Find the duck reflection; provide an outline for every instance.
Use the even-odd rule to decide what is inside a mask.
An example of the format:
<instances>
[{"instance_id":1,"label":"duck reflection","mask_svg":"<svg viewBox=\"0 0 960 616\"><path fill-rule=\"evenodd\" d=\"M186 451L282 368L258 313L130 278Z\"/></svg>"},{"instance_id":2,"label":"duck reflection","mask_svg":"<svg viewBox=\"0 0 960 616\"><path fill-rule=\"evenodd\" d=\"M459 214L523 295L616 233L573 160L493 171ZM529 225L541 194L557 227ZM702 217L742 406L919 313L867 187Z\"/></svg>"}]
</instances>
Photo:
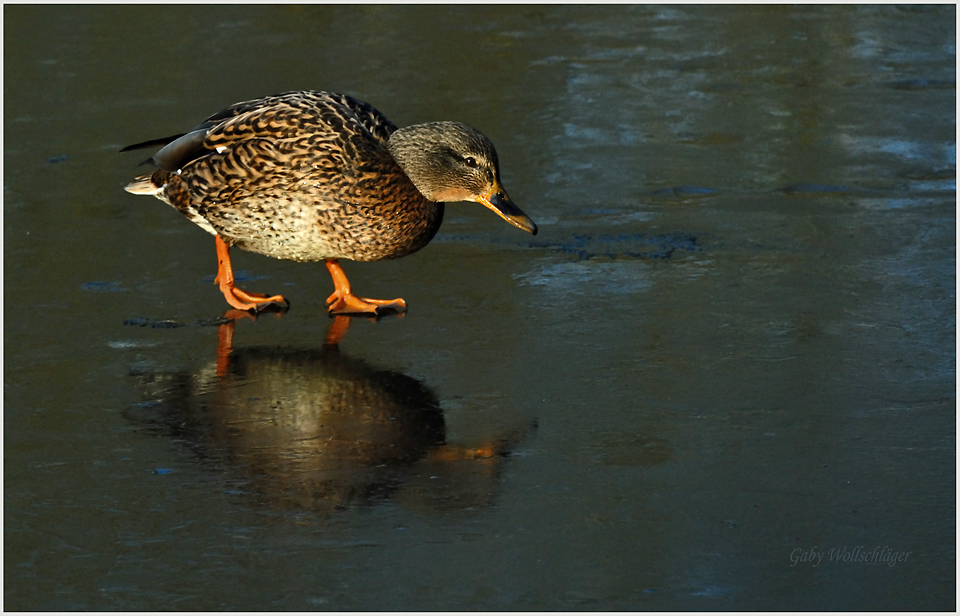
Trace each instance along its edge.
<instances>
[{"instance_id":1,"label":"duck reflection","mask_svg":"<svg viewBox=\"0 0 960 616\"><path fill-rule=\"evenodd\" d=\"M234 320L219 326L219 343L216 361L195 372L133 374L147 402L143 406L153 415L147 421L156 429L184 440L198 455L209 462L239 470L244 478L241 493L268 500L273 504L323 510L375 504L394 497L409 505L446 509L492 505L496 495L497 477L502 460L527 432L527 426L472 447L447 443L443 412L435 394L421 382L402 373L375 368L340 351L337 345L349 326L349 317L337 316L332 323L323 346L315 349L263 348L233 349Z\"/></svg>"}]
</instances>

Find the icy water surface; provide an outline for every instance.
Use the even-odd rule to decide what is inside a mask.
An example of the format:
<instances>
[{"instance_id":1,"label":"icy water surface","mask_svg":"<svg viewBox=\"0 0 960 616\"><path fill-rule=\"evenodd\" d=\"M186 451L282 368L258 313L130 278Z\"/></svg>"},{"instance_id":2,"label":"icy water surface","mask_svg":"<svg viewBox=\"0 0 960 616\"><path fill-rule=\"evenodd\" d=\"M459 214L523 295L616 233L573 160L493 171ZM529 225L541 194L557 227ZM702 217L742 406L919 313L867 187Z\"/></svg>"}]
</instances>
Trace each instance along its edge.
<instances>
[{"instance_id":1,"label":"icy water surface","mask_svg":"<svg viewBox=\"0 0 960 616\"><path fill-rule=\"evenodd\" d=\"M955 228L955 7L573 7L7 7L4 24L4 383L4 607L9 610L905 610L955 610ZM475 204L451 204L438 237L417 255L391 262L344 265L359 294L405 298L411 308L403 318L332 320L323 310L331 282L322 265L284 262L235 251L234 263L246 288L290 297L289 313L232 321L212 280L216 265L213 239L156 199L124 193L145 153L118 154L126 144L185 131L229 103L293 89L327 89L369 101L399 125L446 119L474 124L497 144L505 188L541 228L530 237Z\"/></svg>"}]
</instances>

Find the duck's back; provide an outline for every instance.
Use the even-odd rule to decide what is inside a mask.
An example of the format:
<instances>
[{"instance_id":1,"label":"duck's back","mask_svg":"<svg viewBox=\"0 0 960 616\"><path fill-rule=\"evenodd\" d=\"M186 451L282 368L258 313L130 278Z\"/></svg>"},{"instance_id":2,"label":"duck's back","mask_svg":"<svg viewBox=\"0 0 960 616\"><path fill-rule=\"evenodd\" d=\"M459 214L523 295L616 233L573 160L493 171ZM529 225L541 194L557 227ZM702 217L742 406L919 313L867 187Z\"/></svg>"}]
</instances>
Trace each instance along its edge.
<instances>
[{"instance_id":1,"label":"duck's back","mask_svg":"<svg viewBox=\"0 0 960 616\"><path fill-rule=\"evenodd\" d=\"M287 93L232 105L159 151L152 159L161 169L150 176L142 176L129 188L133 192L154 192L203 228L246 250L278 258L307 261L335 258L368 261L400 257L422 248L433 237L442 219L443 205L425 200L387 150L386 143L396 127L372 106L344 95L307 91Z\"/></svg>"}]
</instances>

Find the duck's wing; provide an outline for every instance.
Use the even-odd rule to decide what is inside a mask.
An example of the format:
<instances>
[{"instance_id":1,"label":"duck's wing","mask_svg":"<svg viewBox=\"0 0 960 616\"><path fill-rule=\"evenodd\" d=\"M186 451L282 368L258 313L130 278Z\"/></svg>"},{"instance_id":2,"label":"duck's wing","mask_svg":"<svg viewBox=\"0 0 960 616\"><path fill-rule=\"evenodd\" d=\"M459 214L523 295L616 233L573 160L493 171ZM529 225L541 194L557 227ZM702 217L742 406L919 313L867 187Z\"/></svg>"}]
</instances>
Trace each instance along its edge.
<instances>
[{"instance_id":1,"label":"duck's wing","mask_svg":"<svg viewBox=\"0 0 960 616\"><path fill-rule=\"evenodd\" d=\"M213 115L187 133L146 141L123 148L121 152L163 145L162 149L146 161L168 172L176 172L196 160L216 152L234 142L253 139L288 139L314 131L324 125L332 132L355 131L360 127L376 140L385 144L396 129L395 125L373 106L346 95L311 91L295 91L234 104Z\"/></svg>"},{"instance_id":2,"label":"duck's wing","mask_svg":"<svg viewBox=\"0 0 960 616\"><path fill-rule=\"evenodd\" d=\"M162 138L154 139L130 145L123 148L119 151L121 153L145 148L164 146L185 135L185 133L175 135Z\"/></svg>"},{"instance_id":3,"label":"duck's wing","mask_svg":"<svg viewBox=\"0 0 960 616\"><path fill-rule=\"evenodd\" d=\"M397 127L378 110L369 104L345 95L331 95L339 97L338 102L352 111L358 120L376 139L385 144L389 139L391 134L397 130Z\"/></svg>"}]
</instances>

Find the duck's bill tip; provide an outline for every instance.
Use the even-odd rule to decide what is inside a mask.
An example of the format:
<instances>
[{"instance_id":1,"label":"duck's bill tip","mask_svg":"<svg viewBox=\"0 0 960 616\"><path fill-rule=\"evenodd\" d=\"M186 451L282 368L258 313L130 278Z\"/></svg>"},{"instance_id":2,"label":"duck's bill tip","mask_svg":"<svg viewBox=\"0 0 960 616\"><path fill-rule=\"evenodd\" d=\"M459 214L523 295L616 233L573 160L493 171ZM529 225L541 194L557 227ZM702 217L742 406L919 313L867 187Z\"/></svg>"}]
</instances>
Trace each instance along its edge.
<instances>
[{"instance_id":1,"label":"duck's bill tip","mask_svg":"<svg viewBox=\"0 0 960 616\"><path fill-rule=\"evenodd\" d=\"M477 200L482 204L496 213L502 218L514 226L535 235L537 234L538 228L534 221L515 205L505 191L501 190L499 191L494 191L487 195L481 196Z\"/></svg>"}]
</instances>

